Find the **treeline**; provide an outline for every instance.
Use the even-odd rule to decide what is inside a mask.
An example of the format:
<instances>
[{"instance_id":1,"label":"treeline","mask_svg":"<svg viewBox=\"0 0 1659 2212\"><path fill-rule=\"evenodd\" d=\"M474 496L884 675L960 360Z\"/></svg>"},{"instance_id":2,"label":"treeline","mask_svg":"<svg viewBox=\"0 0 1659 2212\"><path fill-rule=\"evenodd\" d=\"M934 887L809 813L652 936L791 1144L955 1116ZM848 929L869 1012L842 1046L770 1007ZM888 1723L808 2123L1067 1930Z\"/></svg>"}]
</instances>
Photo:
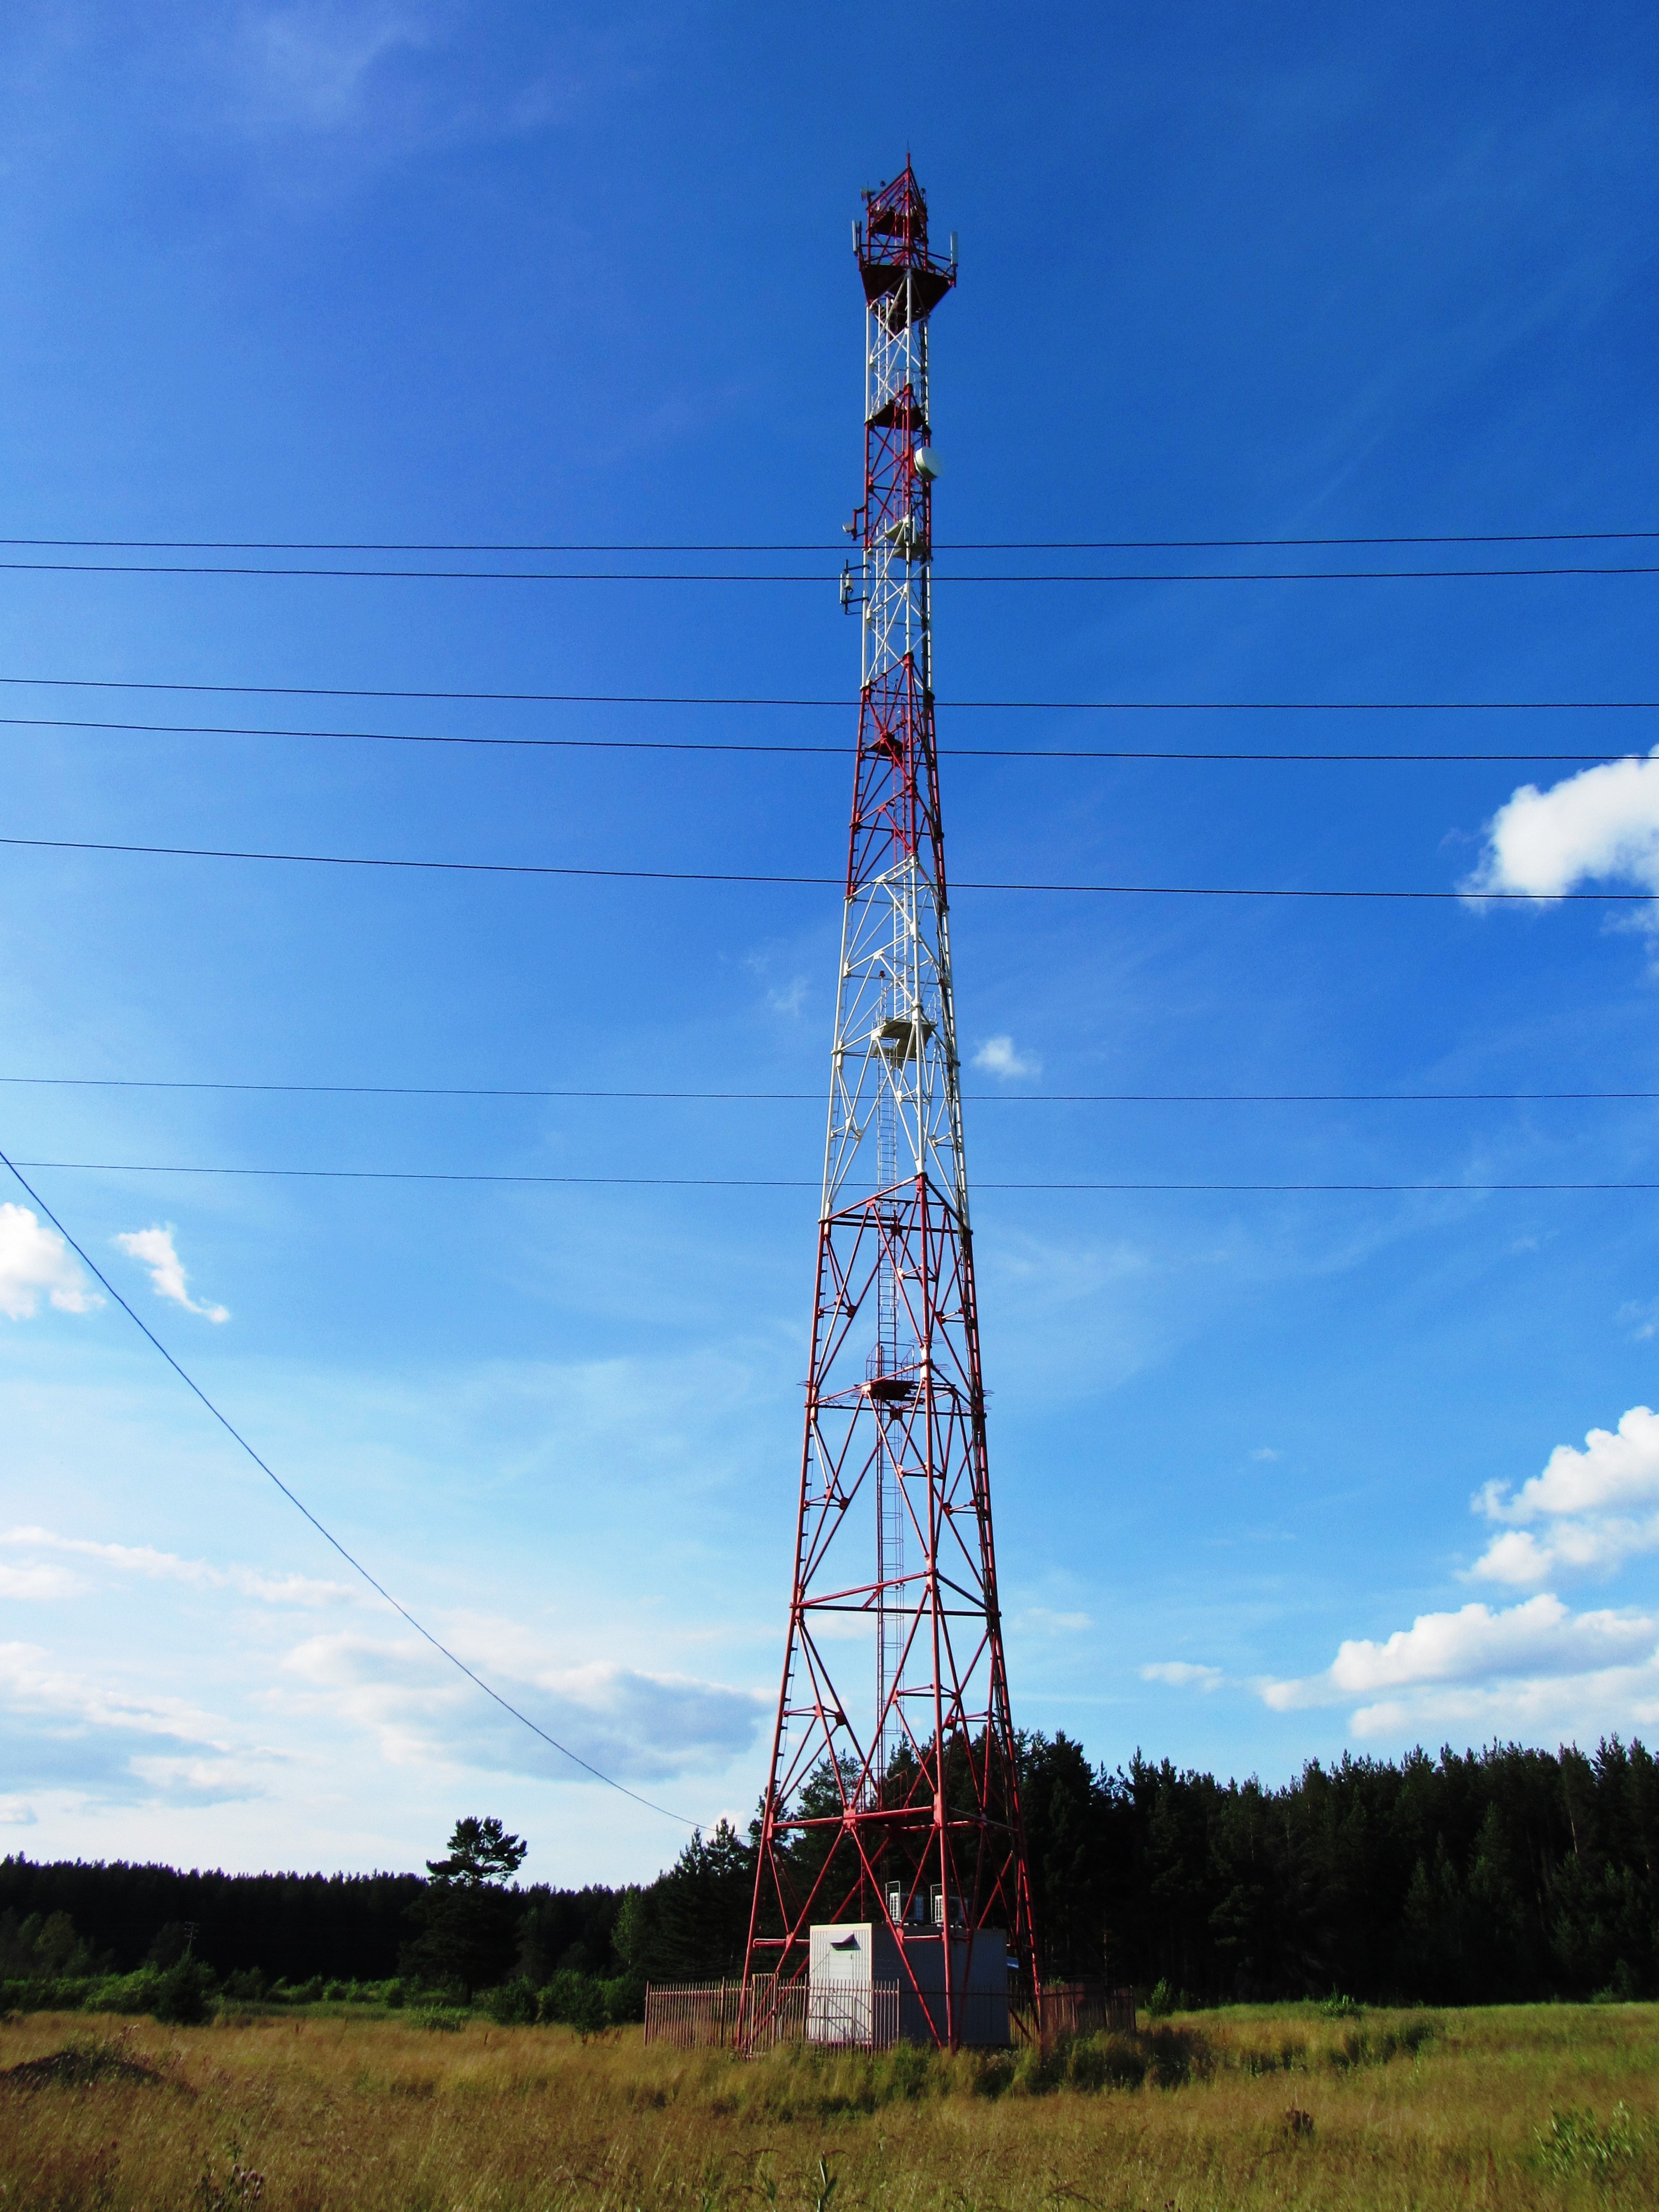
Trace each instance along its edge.
<instances>
[{"instance_id":1,"label":"treeline","mask_svg":"<svg viewBox=\"0 0 1659 2212\"><path fill-rule=\"evenodd\" d=\"M31 1974L130 1973L146 1966L170 1967L187 1948L222 1977L258 1972L267 1983L382 1982L403 1972L421 1945L421 1908L431 1885L416 1874L239 1875L120 1863L35 1863L15 1855L0 1861L0 1978ZM624 1893L599 1887L571 1891L532 1885L506 1893L514 1900L505 1962L541 1983L567 1962L587 1971L611 1971L611 1935Z\"/></svg>"},{"instance_id":2,"label":"treeline","mask_svg":"<svg viewBox=\"0 0 1659 2212\"><path fill-rule=\"evenodd\" d=\"M1200 2001L1261 2000L1343 1993L1367 2000L1463 2003L1593 1996L1659 1996L1659 1769L1644 1745L1606 1739L1591 1757L1570 1746L1553 1754L1510 1746L1432 1759L1419 1750L1399 1763L1345 1757L1333 1767L1312 1762L1295 1782L1275 1790L1134 1759L1127 1771L1091 1770L1079 1747L1060 1736L1026 1741L1024 1785L1037 1923L1054 1972L1101 1972L1148 1989L1160 1981Z\"/></svg>"},{"instance_id":3,"label":"treeline","mask_svg":"<svg viewBox=\"0 0 1659 2212\"><path fill-rule=\"evenodd\" d=\"M1481 1752L1311 1765L1276 1790L1134 1759L1127 1769L1095 1768L1070 1739L1031 1735L1021 1740L1022 1784L1037 1927L1049 1976L1097 1975L1204 2002L1343 1994L1373 2002L1473 2002L1595 1995L1659 1996L1659 1770L1643 1744L1605 1741L1593 1756L1495 1746ZM0 1861L0 1975L49 1971L117 1971L167 1966L185 1948L222 1979L257 1971L269 1983L422 1981L558 1992L557 2003L579 2006L602 1983L611 2017L653 1982L740 1972L753 1883L754 1844L724 1824L645 1887L502 1888L444 1909L431 1884L413 1875L235 1876L139 1866Z\"/></svg>"}]
</instances>

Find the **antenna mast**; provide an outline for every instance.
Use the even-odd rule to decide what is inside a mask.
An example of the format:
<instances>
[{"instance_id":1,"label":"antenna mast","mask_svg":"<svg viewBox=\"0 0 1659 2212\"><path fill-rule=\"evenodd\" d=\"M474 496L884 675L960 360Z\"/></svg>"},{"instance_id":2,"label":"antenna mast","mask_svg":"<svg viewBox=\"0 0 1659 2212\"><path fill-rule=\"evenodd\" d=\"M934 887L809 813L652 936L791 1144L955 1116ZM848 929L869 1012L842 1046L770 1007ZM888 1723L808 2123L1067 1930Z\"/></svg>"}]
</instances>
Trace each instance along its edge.
<instances>
[{"instance_id":1,"label":"antenna mast","mask_svg":"<svg viewBox=\"0 0 1659 2212\"><path fill-rule=\"evenodd\" d=\"M787 1644L761 1836L744 1980L798 1981L807 1971L812 1923L883 1923L901 1959L902 2007L945 2048L975 2039L968 1990L986 1986L986 1945L1009 1947L1016 2008L1034 2018L1038 1989L994 1561L935 745L931 629L930 313L956 283L956 263L929 252L925 197L908 161L902 175L866 198L854 238L866 301L865 497L849 527L861 550L842 575L842 605L862 612L862 687L833 1051L797 1542ZM925 1939L936 1965L916 1969Z\"/></svg>"}]
</instances>

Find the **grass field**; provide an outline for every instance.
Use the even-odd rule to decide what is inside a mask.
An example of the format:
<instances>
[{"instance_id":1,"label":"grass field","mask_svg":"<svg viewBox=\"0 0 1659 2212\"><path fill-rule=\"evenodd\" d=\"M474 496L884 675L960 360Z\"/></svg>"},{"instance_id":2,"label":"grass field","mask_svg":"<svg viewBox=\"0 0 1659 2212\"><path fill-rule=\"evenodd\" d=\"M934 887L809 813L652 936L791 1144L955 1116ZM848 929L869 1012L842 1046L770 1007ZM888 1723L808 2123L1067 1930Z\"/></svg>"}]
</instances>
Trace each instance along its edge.
<instances>
[{"instance_id":1,"label":"grass field","mask_svg":"<svg viewBox=\"0 0 1659 2212\"><path fill-rule=\"evenodd\" d=\"M1243 2008L1181 2017L1147 2037L1083 2042L1039 2069L1030 2058L943 2060L907 2051L872 2059L790 2052L754 2063L642 2048L638 2029L582 2044L565 2029L428 2025L416 2016L311 2012L230 2019L195 2029L42 2014L0 2023L0 2209L10 2212L215 2212L257 2203L272 2212L495 2212L495 2208L857 2212L1245 2212L1258 2208L1659 2206L1659 2006L1628 2005L1328 2016L1318 2008Z\"/></svg>"}]
</instances>

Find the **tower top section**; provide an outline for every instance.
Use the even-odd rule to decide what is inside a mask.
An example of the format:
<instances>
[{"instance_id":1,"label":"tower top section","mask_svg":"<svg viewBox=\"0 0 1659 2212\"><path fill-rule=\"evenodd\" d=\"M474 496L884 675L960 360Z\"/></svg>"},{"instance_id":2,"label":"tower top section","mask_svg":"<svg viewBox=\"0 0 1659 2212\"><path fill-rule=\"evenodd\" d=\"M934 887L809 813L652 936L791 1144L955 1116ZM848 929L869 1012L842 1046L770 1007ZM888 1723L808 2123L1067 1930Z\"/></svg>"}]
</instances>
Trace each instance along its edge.
<instances>
[{"instance_id":1,"label":"tower top section","mask_svg":"<svg viewBox=\"0 0 1659 2212\"><path fill-rule=\"evenodd\" d=\"M957 280L954 236L948 261L933 254L928 246L927 199L908 159L903 171L895 180L865 194L865 217L854 225L855 245L866 299L893 334L925 319Z\"/></svg>"}]
</instances>

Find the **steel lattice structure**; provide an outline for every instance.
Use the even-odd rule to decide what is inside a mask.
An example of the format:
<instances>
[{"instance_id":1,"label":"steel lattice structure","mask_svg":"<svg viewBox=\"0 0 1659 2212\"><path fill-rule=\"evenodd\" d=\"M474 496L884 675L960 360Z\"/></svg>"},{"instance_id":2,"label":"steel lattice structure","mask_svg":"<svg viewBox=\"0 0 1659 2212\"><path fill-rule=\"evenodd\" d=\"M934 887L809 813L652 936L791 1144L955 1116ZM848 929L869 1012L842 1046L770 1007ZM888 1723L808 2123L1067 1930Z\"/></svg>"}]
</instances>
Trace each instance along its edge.
<instances>
[{"instance_id":1,"label":"steel lattice structure","mask_svg":"<svg viewBox=\"0 0 1659 2212\"><path fill-rule=\"evenodd\" d=\"M854 234L866 302L866 496L851 525L862 557L843 577L843 604L862 611L863 677L835 1031L793 1598L770 1776L764 1802L745 1978L803 1974L811 1922L884 1920L895 1938L949 1926L963 1940L933 1944L951 1961L927 2009L939 2043L958 2045L973 1942L1008 1943L1025 2003L1037 1999L1030 1900L996 1582L935 744L930 617L932 488L928 381L928 317L956 281L956 264L929 252L925 198L908 164L899 179L872 194Z\"/></svg>"}]
</instances>

